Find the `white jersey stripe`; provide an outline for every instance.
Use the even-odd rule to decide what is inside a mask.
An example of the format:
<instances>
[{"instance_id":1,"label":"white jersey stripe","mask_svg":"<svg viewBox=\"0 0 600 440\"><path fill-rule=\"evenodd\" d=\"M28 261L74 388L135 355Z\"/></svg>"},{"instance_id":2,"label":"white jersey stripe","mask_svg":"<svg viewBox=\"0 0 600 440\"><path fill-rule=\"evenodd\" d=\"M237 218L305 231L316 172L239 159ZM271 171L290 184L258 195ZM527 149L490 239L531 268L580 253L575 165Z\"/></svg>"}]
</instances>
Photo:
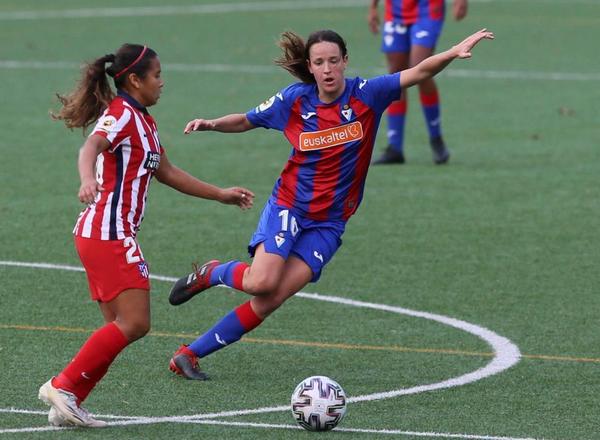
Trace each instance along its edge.
<instances>
[{"instance_id":1,"label":"white jersey stripe","mask_svg":"<svg viewBox=\"0 0 600 440\"><path fill-rule=\"evenodd\" d=\"M126 110L119 119L116 124L115 129L110 132L107 137L107 140L112 143L119 132L121 132L126 125L129 121L131 117L131 112ZM111 151L114 151L119 145L111 147Z\"/></svg>"},{"instance_id":2,"label":"white jersey stripe","mask_svg":"<svg viewBox=\"0 0 600 440\"><path fill-rule=\"evenodd\" d=\"M139 177L145 174L144 161L143 159L140 164L137 171L137 178L135 180L136 186L135 191L132 191L132 197L131 224L133 228L136 210L132 208L135 204L136 208L139 198L140 185L141 181ZM146 130L144 126L148 124L143 124L142 119L136 114L134 114L136 126L139 133L153 133L152 129L148 127ZM148 153L152 151L150 144L145 136L141 136L141 142L144 152L144 158L146 157ZM145 208L145 201L149 185L146 185L143 196L141 200L142 204L141 208L141 212L143 212ZM139 222L141 222L141 217Z\"/></svg>"},{"instance_id":3,"label":"white jersey stripe","mask_svg":"<svg viewBox=\"0 0 600 440\"><path fill-rule=\"evenodd\" d=\"M96 214L96 204L92 204L88 209L87 215L84 222L83 227L81 234L82 237L89 238L91 237L92 224L95 216Z\"/></svg>"},{"instance_id":4,"label":"white jersey stripe","mask_svg":"<svg viewBox=\"0 0 600 440\"><path fill-rule=\"evenodd\" d=\"M104 211L101 218L102 219L101 224L101 240L109 240L110 221L110 217L111 205L108 201L112 200L113 192L110 192L107 197L107 202L104 207Z\"/></svg>"}]
</instances>

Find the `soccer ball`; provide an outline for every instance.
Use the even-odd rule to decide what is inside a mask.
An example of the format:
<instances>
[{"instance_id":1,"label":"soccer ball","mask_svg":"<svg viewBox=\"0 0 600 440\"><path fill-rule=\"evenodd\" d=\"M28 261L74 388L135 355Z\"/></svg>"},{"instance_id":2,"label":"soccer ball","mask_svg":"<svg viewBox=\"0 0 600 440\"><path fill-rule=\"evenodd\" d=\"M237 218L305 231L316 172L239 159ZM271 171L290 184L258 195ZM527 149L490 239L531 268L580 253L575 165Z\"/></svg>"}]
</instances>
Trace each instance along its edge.
<instances>
[{"instance_id":1,"label":"soccer ball","mask_svg":"<svg viewBox=\"0 0 600 440\"><path fill-rule=\"evenodd\" d=\"M291 397L291 405L292 413L297 423L306 430L313 431L327 431L333 429L343 418L346 412L346 396L344 391L338 383L331 379L325 376L312 376L305 379L297 385Z\"/></svg>"}]
</instances>

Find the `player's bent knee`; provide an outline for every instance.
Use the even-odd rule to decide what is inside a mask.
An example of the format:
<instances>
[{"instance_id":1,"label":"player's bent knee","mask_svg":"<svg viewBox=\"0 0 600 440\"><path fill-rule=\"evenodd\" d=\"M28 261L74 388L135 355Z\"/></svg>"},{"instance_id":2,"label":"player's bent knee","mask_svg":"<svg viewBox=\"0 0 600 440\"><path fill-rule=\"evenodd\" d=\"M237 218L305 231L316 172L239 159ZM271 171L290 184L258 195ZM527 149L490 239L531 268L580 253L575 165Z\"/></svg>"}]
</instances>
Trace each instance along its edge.
<instances>
[{"instance_id":1,"label":"player's bent knee","mask_svg":"<svg viewBox=\"0 0 600 440\"><path fill-rule=\"evenodd\" d=\"M244 279L244 291L249 294L256 296L266 295L272 292L276 289L277 285L277 280L267 274L250 274L252 275Z\"/></svg>"},{"instance_id":2,"label":"player's bent knee","mask_svg":"<svg viewBox=\"0 0 600 440\"><path fill-rule=\"evenodd\" d=\"M141 338L145 336L150 330L150 322L146 320L139 320L141 321L130 322L126 324L121 326L121 329L128 340L132 342Z\"/></svg>"}]
</instances>

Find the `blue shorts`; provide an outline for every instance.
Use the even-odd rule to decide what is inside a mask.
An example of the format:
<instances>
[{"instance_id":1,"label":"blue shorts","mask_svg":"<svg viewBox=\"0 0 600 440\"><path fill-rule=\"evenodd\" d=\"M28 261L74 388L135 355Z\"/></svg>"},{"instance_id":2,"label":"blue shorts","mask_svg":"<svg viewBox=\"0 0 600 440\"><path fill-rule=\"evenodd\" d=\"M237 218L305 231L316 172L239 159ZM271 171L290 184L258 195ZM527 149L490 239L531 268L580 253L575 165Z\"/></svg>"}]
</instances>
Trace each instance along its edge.
<instances>
[{"instance_id":1,"label":"blue shorts","mask_svg":"<svg viewBox=\"0 0 600 440\"><path fill-rule=\"evenodd\" d=\"M250 241L248 248L249 254L253 258L257 246L262 242L266 252L279 255L285 260L292 254L300 258L311 268L313 275L311 282L316 282L320 277L322 269L331 259L342 243L341 237L345 229L345 221L317 221L306 218L296 211L276 204L270 199L266 204L261 215L258 225Z\"/></svg>"},{"instance_id":2,"label":"blue shorts","mask_svg":"<svg viewBox=\"0 0 600 440\"><path fill-rule=\"evenodd\" d=\"M389 21L384 23L382 35L382 52L387 53L392 53L396 52L403 53L408 53L413 45L418 45L433 49L435 47L442 31L444 20L420 20L412 25L402 25L400 21Z\"/></svg>"}]
</instances>

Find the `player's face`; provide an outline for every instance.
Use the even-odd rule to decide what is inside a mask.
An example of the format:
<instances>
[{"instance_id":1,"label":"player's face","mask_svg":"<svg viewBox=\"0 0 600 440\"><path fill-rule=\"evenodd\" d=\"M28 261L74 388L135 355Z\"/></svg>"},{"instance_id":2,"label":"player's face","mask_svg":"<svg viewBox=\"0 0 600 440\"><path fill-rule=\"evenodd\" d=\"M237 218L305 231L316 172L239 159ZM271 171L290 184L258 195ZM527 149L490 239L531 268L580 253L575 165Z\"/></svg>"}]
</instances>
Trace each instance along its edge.
<instances>
[{"instance_id":1,"label":"player's face","mask_svg":"<svg viewBox=\"0 0 600 440\"><path fill-rule=\"evenodd\" d=\"M315 78L319 92L319 96L322 101L329 102L333 101L343 93L345 86L344 73L347 63L347 56L343 56L340 47L335 43L325 41L313 44L310 48L308 64L309 70Z\"/></svg>"},{"instance_id":2,"label":"player's face","mask_svg":"<svg viewBox=\"0 0 600 440\"><path fill-rule=\"evenodd\" d=\"M161 77L161 65L158 57L154 57L150 62L150 66L144 78L140 78L140 85L139 92L140 98L139 102L143 105L147 107L154 105L159 100L164 82Z\"/></svg>"}]
</instances>

